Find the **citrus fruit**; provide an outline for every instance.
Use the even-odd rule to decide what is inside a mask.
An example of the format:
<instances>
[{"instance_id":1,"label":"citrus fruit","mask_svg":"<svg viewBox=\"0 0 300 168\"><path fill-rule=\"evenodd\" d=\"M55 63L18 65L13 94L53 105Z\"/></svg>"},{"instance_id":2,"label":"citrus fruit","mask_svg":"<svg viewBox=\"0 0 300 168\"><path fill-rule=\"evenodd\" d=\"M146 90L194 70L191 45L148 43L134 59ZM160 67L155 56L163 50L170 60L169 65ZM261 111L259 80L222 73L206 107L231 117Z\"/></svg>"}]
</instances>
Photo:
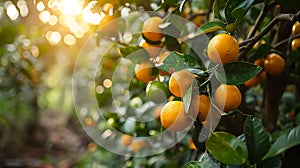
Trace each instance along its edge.
<instances>
[{"instance_id":1,"label":"citrus fruit","mask_svg":"<svg viewBox=\"0 0 300 168\"><path fill-rule=\"evenodd\" d=\"M244 83L245 86L249 87L253 87L259 84L260 82L260 80L258 76L257 75L253 77Z\"/></svg>"},{"instance_id":2,"label":"citrus fruit","mask_svg":"<svg viewBox=\"0 0 300 168\"><path fill-rule=\"evenodd\" d=\"M185 93L185 92L191 85L195 77L194 76L194 75L186 70L182 70L180 71L174 72L171 76L169 82L169 89L172 94L178 97L183 97Z\"/></svg>"},{"instance_id":3,"label":"citrus fruit","mask_svg":"<svg viewBox=\"0 0 300 168\"><path fill-rule=\"evenodd\" d=\"M146 146L147 146L147 142L143 140L135 140L131 142L131 146L133 153L136 153L140 150Z\"/></svg>"},{"instance_id":4,"label":"citrus fruit","mask_svg":"<svg viewBox=\"0 0 300 168\"><path fill-rule=\"evenodd\" d=\"M109 3L108 3L104 4L104 6L102 7L102 11L106 14L112 14L113 8L113 4Z\"/></svg>"},{"instance_id":5,"label":"citrus fruit","mask_svg":"<svg viewBox=\"0 0 300 168\"><path fill-rule=\"evenodd\" d=\"M112 21L116 18L113 16L109 15L105 15L102 19L99 24L99 28L101 31L101 35L114 36L116 37L118 33L119 29L118 31L118 23L116 21Z\"/></svg>"},{"instance_id":6,"label":"citrus fruit","mask_svg":"<svg viewBox=\"0 0 300 168\"><path fill-rule=\"evenodd\" d=\"M230 111L235 109L241 104L242 98L241 94L239 90L235 85L231 85L221 84L216 90L214 96L215 102L218 107L222 110L226 112Z\"/></svg>"},{"instance_id":7,"label":"citrus fruit","mask_svg":"<svg viewBox=\"0 0 300 168\"><path fill-rule=\"evenodd\" d=\"M198 113L199 113L200 121L202 121L206 120L207 114L209 113L210 109L210 98L208 96L204 95L195 95L192 99L191 104L193 112L194 111Z\"/></svg>"},{"instance_id":8,"label":"citrus fruit","mask_svg":"<svg viewBox=\"0 0 300 168\"><path fill-rule=\"evenodd\" d=\"M144 40L141 44L141 48L142 46L147 52L150 58L154 58L158 56L161 50L161 44L157 44L153 45L155 44L150 44L145 41Z\"/></svg>"},{"instance_id":9,"label":"citrus fruit","mask_svg":"<svg viewBox=\"0 0 300 168\"><path fill-rule=\"evenodd\" d=\"M158 56L159 57L156 57L155 61L157 64L161 64L164 60L166 58L170 55L170 52L168 51L163 51L165 52L161 52ZM160 68L159 72L161 76L162 75L165 76L170 75L170 73L162 70Z\"/></svg>"},{"instance_id":10,"label":"citrus fruit","mask_svg":"<svg viewBox=\"0 0 300 168\"><path fill-rule=\"evenodd\" d=\"M147 82L154 80L156 77L157 73L155 72L156 70L150 62L143 62L145 63L138 64L136 65L135 70L135 74L137 79L141 81L146 83Z\"/></svg>"},{"instance_id":11,"label":"citrus fruit","mask_svg":"<svg viewBox=\"0 0 300 168\"><path fill-rule=\"evenodd\" d=\"M171 131L180 131L184 129L191 123L191 119L189 118L188 114L186 114L184 109L184 105L182 101L171 101L167 103L166 103L163 108L160 116L161 124L167 129Z\"/></svg>"},{"instance_id":12,"label":"citrus fruit","mask_svg":"<svg viewBox=\"0 0 300 168\"><path fill-rule=\"evenodd\" d=\"M194 143L192 139L193 138L189 138L188 142L189 144L189 149L196 150L197 150L197 148Z\"/></svg>"},{"instance_id":13,"label":"citrus fruit","mask_svg":"<svg viewBox=\"0 0 300 168\"><path fill-rule=\"evenodd\" d=\"M205 16L203 15L199 15L193 18L192 19L191 21L198 27L200 27L204 22L204 20Z\"/></svg>"},{"instance_id":14,"label":"citrus fruit","mask_svg":"<svg viewBox=\"0 0 300 168\"><path fill-rule=\"evenodd\" d=\"M273 75L279 74L280 73L284 70L285 66L285 62L283 58L282 57L275 53L270 53L272 54L269 54L266 58L264 62L264 68L267 73Z\"/></svg>"},{"instance_id":15,"label":"citrus fruit","mask_svg":"<svg viewBox=\"0 0 300 168\"><path fill-rule=\"evenodd\" d=\"M239 52L239 46L238 42L235 38L230 35L226 34L218 34L211 39L208 44L207 51L208 56L211 61L217 64L225 64L229 62L231 62L237 59Z\"/></svg>"},{"instance_id":16,"label":"citrus fruit","mask_svg":"<svg viewBox=\"0 0 300 168\"><path fill-rule=\"evenodd\" d=\"M110 27L108 28L113 28L113 27L117 25L115 24L113 24L112 21L113 19L114 21L115 17L111 15L105 15L100 22L99 27L99 28L103 28L106 24L111 23L108 25L106 25Z\"/></svg>"},{"instance_id":17,"label":"citrus fruit","mask_svg":"<svg viewBox=\"0 0 300 168\"><path fill-rule=\"evenodd\" d=\"M163 82L155 81L148 83L148 84L146 88L146 95L149 100L154 102L155 103L161 103L167 101L170 94L167 84Z\"/></svg>"},{"instance_id":18,"label":"citrus fruit","mask_svg":"<svg viewBox=\"0 0 300 168\"><path fill-rule=\"evenodd\" d=\"M160 30L159 25L163 22L162 18L155 16L147 19L144 23L142 29L143 36L148 40L155 42L160 41L163 37L163 35L161 29Z\"/></svg>"},{"instance_id":19,"label":"citrus fruit","mask_svg":"<svg viewBox=\"0 0 300 168\"><path fill-rule=\"evenodd\" d=\"M97 144L96 144L92 142L90 142L87 147L88 151L93 152L95 152L96 151L98 147Z\"/></svg>"},{"instance_id":20,"label":"citrus fruit","mask_svg":"<svg viewBox=\"0 0 300 168\"><path fill-rule=\"evenodd\" d=\"M300 46L300 38L296 38L298 39L293 39L291 43L291 47L293 51L297 51Z\"/></svg>"},{"instance_id":21,"label":"citrus fruit","mask_svg":"<svg viewBox=\"0 0 300 168\"><path fill-rule=\"evenodd\" d=\"M259 66L262 67L264 66L264 58L259 58L261 59L256 59L254 62L254 64Z\"/></svg>"},{"instance_id":22,"label":"citrus fruit","mask_svg":"<svg viewBox=\"0 0 300 168\"><path fill-rule=\"evenodd\" d=\"M121 144L125 146L129 146L131 144L132 140L132 136L131 136L127 134L123 134L120 139Z\"/></svg>"},{"instance_id":23,"label":"citrus fruit","mask_svg":"<svg viewBox=\"0 0 300 168\"><path fill-rule=\"evenodd\" d=\"M292 28L292 35L296 35L300 33L300 24L297 20L297 22L295 22Z\"/></svg>"}]
</instances>

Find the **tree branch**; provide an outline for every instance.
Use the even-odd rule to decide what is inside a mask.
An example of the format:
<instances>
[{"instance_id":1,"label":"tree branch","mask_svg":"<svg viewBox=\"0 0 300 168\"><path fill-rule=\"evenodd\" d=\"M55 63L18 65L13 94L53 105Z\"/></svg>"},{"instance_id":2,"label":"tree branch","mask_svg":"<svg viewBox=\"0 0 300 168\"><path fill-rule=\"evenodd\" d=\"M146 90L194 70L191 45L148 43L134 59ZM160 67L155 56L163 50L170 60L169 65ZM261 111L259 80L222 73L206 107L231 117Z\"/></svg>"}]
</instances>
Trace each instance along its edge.
<instances>
[{"instance_id":1,"label":"tree branch","mask_svg":"<svg viewBox=\"0 0 300 168\"><path fill-rule=\"evenodd\" d=\"M267 1L266 0L266 5L264 7L263 11L259 14L258 19L257 19L253 28L249 33L247 38L249 39L250 38L254 37L255 34L260 25L269 11L273 6L275 6L276 3L272 3L269 5L267 5Z\"/></svg>"},{"instance_id":2,"label":"tree branch","mask_svg":"<svg viewBox=\"0 0 300 168\"><path fill-rule=\"evenodd\" d=\"M299 19L300 14L300 10L298 13L294 14L281 14L277 16L262 30L259 34L255 36L245 40L239 44L240 48L240 50L239 59L243 59L247 56L246 55L254 45L257 42L264 36L280 21L289 21L294 22Z\"/></svg>"},{"instance_id":3,"label":"tree branch","mask_svg":"<svg viewBox=\"0 0 300 168\"><path fill-rule=\"evenodd\" d=\"M276 48L294 39L299 38L300 38L300 34L296 34L298 35L292 36L281 41L277 43L273 46L271 47Z\"/></svg>"}]
</instances>

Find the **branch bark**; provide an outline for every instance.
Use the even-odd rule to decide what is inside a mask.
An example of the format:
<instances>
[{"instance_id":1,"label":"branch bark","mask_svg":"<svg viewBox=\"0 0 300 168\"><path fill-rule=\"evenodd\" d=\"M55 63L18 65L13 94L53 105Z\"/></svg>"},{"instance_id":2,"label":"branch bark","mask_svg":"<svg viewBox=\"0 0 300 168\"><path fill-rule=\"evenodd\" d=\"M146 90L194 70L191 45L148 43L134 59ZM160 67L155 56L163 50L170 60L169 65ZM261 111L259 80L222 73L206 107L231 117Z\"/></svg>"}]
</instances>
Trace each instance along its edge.
<instances>
[{"instance_id":1,"label":"branch bark","mask_svg":"<svg viewBox=\"0 0 300 168\"><path fill-rule=\"evenodd\" d=\"M245 40L239 44L240 48L239 60L245 60L247 56L247 54L254 45L256 43L261 39L269 32L273 29L276 24L281 21L287 21L294 22L299 19L300 13L299 11L298 13L294 14L281 14L275 17L260 33L255 36Z\"/></svg>"}]
</instances>

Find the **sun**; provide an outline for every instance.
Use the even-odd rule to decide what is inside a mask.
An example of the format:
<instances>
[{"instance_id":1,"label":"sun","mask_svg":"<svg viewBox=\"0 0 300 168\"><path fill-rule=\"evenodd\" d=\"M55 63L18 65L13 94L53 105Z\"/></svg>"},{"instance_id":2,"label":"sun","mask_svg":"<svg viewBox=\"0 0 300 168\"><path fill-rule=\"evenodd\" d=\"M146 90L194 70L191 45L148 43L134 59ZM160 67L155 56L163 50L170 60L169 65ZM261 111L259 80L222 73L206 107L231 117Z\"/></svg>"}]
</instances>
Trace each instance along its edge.
<instances>
[{"instance_id":1,"label":"sun","mask_svg":"<svg viewBox=\"0 0 300 168\"><path fill-rule=\"evenodd\" d=\"M80 15L82 13L83 7L83 1L81 0L61 0L58 4L58 9L60 10L62 14L70 16L75 15Z\"/></svg>"}]
</instances>

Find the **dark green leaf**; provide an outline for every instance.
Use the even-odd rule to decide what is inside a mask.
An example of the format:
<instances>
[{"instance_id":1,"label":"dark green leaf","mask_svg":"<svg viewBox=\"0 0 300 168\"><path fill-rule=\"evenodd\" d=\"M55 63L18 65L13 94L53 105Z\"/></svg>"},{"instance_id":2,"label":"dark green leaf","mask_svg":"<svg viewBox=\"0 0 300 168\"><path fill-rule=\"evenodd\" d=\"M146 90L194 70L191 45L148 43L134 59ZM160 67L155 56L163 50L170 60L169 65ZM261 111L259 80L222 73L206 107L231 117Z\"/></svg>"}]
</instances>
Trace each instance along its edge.
<instances>
[{"instance_id":1,"label":"dark green leaf","mask_svg":"<svg viewBox=\"0 0 300 168\"><path fill-rule=\"evenodd\" d=\"M226 5L227 0L215 0L213 5L214 15L215 17L221 20L223 19L222 16L221 12L225 7L225 3Z\"/></svg>"},{"instance_id":2,"label":"dark green leaf","mask_svg":"<svg viewBox=\"0 0 300 168\"><path fill-rule=\"evenodd\" d=\"M189 55L183 54L176 52L171 52L169 56L165 58L161 64L157 65L158 68L166 72L174 72L186 69L193 68L198 68L200 67L195 58Z\"/></svg>"},{"instance_id":3,"label":"dark green leaf","mask_svg":"<svg viewBox=\"0 0 300 168\"><path fill-rule=\"evenodd\" d=\"M196 161L191 161L187 163L181 168L201 168L200 163Z\"/></svg>"},{"instance_id":4,"label":"dark green leaf","mask_svg":"<svg viewBox=\"0 0 300 168\"><path fill-rule=\"evenodd\" d=\"M229 0L226 4L225 11L225 15L227 23L230 24L235 22L243 18L244 16L249 10L254 3L256 1L252 0L242 0L244 1L238 0Z\"/></svg>"},{"instance_id":5,"label":"dark green leaf","mask_svg":"<svg viewBox=\"0 0 300 168\"><path fill-rule=\"evenodd\" d=\"M296 126L298 127L293 128L290 132L286 133L278 138L271 147L269 151L267 153L263 158L263 160L268 159L266 158L271 158L275 156L280 154L286 150L292 147L300 144L300 126Z\"/></svg>"},{"instance_id":6,"label":"dark green leaf","mask_svg":"<svg viewBox=\"0 0 300 168\"><path fill-rule=\"evenodd\" d=\"M202 151L204 152L206 148L205 147L204 139L205 141L207 138L207 136L201 135L201 133L206 131L208 135L209 131L206 127L203 127L203 126L199 119L197 117L197 119L194 123L194 127L192 137L194 143L197 149Z\"/></svg>"},{"instance_id":7,"label":"dark green leaf","mask_svg":"<svg viewBox=\"0 0 300 168\"><path fill-rule=\"evenodd\" d=\"M241 1L236 8L233 9L231 13L234 18L238 19L242 19L245 14L247 13L254 1L255 0L243 0L245 1Z\"/></svg>"},{"instance_id":8,"label":"dark green leaf","mask_svg":"<svg viewBox=\"0 0 300 168\"><path fill-rule=\"evenodd\" d=\"M246 144L247 146L249 159L251 164L255 164L260 165L261 161L261 159L266 153L268 151L270 147L270 143L268 134L264 127L259 119L255 117L253 118L248 117L245 122L244 127L245 136L246 140Z\"/></svg>"},{"instance_id":9,"label":"dark green leaf","mask_svg":"<svg viewBox=\"0 0 300 168\"><path fill-rule=\"evenodd\" d=\"M166 48L170 51L176 51L180 52L181 50L181 46L177 40L178 39L173 36L165 35L166 42L165 43ZM174 32L173 30L172 32Z\"/></svg>"},{"instance_id":10,"label":"dark green leaf","mask_svg":"<svg viewBox=\"0 0 300 168\"><path fill-rule=\"evenodd\" d=\"M233 62L225 64L222 68L222 66L217 69L216 74L215 74L217 79L222 83L228 84L231 85L237 85L245 83L247 81L259 73L262 69L261 67L254 64L249 63L239 61L241 62Z\"/></svg>"},{"instance_id":11,"label":"dark green leaf","mask_svg":"<svg viewBox=\"0 0 300 168\"><path fill-rule=\"evenodd\" d=\"M200 162L200 166L204 168L220 168L220 164L215 162L208 154L208 153L205 152L201 158Z\"/></svg>"},{"instance_id":12,"label":"dark green leaf","mask_svg":"<svg viewBox=\"0 0 300 168\"><path fill-rule=\"evenodd\" d=\"M273 157L265 160L263 161L262 162L262 166L260 167L265 168L281 168L282 166L282 161L280 157L281 156L276 156L278 157Z\"/></svg>"},{"instance_id":13,"label":"dark green leaf","mask_svg":"<svg viewBox=\"0 0 300 168\"><path fill-rule=\"evenodd\" d=\"M291 50L289 53L288 58L291 62L295 62L298 63L295 61L300 60L300 50L299 49L296 51Z\"/></svg>"},{"instance_id":14,"label":"dark green leaf","mask_svg":"<svg viewBox=\"0 0 300 168\"><path fill-rule=\"evenodd\" d=\"M254 0L253 6L255 4L256 4L264 2L266 0Z\"/></svg>"},{"instance_id":15,"label":"dark green leaf","mask_svg":"<svg viewBox=\"0 0 300 168\"><path fill-rule=\"evenodd\" d=\"M259 46L256 51L255 54L256 56L257 54L258 58L261 58L267 55L268 55L269 51L270 53L271 46L268 44L263 44Z\"/></svg>"},{"instance_id":16,"label":"dark green leaf","mask_svg":"<svg viewBox=\"0 0 300 168\"><path fill-rule=\"evenodd\" d=\"M240 0L231 0L227 1L225 9L225 15L227 23L228 24L230 24L236 22L237 19L233 17L231 12L237 7L240 2Z\"/></svg>"},{"instance_id":17,"label":"dark green leaf","mask_svg":"<svg viewBox=\"0 0 300 168\"><path fill-rule=\"evenodd\" d=\"M242 164L246 162L247 158L247 149L245 143L244 143L239 139L233 135L225 132L215 132L210 135L206 142L206 147L208 151L212 154L215 159L225 164L232 165Z\"/></svg>"},{"instance_id":18,"label":"dark green leaf","mask_svg":"<svg viewBox=\"0 0 300 168\"><path fill-rule=\"evenodd\" d=\"M225 30L226 26L226 25L220 22L208 22L204 24L199 28L197 30L195 36L196 36L208 33L213 32L220 30Z\"/></svg>"}]
</instances>

